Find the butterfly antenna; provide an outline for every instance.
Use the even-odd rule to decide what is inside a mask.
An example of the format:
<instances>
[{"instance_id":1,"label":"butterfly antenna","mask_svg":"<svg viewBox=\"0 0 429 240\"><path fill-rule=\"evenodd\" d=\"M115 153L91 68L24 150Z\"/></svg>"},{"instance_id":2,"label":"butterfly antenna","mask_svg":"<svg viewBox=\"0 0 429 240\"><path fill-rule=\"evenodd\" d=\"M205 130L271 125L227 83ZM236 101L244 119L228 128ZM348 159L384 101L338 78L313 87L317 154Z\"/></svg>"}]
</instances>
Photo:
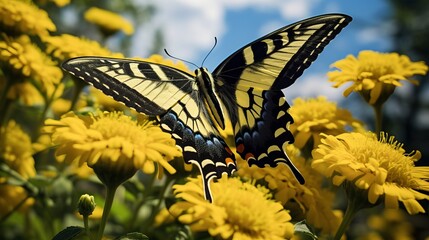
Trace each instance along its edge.
<instances>
[{"instance_id":1,"label":"butterfly antenna","mask_svg":"<svg viewBox=\"0 0 429 240\"><path fill-rule=\"evenodd\" d=\"M205 61L214 49L216 47L217 43L217 39L218 38L214 37L214 41L215 39L213 47L211 49L205 57L202 62L201 66L204 66L204 63Z\"/></svg>"},{"instance_id":2,"label":"butterfly antenna","mask_svg":"<svg viewBox=\"0 0 429 240\"><path fill-rule=\"evenodd\" d=\"M189 61L176 57L173 56L169 54L167 50L165 48L164 51L166 54L168 56L174 59L185 62L186 63L190 64L196 67L197 68L199 68L197 65Z\"/></svg>"}]
</instances>

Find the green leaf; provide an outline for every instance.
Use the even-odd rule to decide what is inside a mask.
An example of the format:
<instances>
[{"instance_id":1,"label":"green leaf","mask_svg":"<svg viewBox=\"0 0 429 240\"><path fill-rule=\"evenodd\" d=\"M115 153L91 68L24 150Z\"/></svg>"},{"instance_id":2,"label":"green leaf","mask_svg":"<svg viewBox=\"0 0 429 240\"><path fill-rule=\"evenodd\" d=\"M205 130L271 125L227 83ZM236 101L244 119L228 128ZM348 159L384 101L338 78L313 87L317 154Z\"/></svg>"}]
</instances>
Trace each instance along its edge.
<instances>
[{"instance_id":1,"label":"green leaf","mask_svg":"<svg viewBox=\"0 0 429 240\"><path fill-rule=\"evenodd\" d=\"M72 240L83 239L81 238L85 232L85 229L82 227L75 226L71 226L64 229L57 234L51 239L54 240Z\"/></svg>"},{"instance_id":2,"label":"green leaf","mask_svg":"<svg viewBox=\"0 0 429 240\"><path fill-rule=\"evenodd\" d=\"M137 232L131 232L133 233L128 233L124 235L117 238L114 239L116 240L148 240L149 238L145 235L141 233Z\"/></svg>"},{"instance_id":3,"label":"green leaf","mask_svg":"<svg viewBox=\"0 0 429 240\"><path fill-rule=\"evenodd\" d=\"M305 220L302 221L298 222L294 225L295 236L296 235L298 235L299 236L301 240L313 240L318 239L318 238L314 232L311 228L311 227L307 225Z\"/></svg>"}]
</instances>

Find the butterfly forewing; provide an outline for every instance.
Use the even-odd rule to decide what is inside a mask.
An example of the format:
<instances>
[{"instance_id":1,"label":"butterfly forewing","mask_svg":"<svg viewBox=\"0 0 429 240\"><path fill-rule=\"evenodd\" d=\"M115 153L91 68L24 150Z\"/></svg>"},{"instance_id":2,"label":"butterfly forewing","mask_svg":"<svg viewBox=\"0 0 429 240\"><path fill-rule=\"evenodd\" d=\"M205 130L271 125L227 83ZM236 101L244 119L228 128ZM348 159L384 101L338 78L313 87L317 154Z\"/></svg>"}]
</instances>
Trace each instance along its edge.
<instances>
[{"instance_id":1,"label":"butterfly forewing","mask_svg":"<svg viewBox=\"0 0 429 240\"><path fill-rule=\"evenodd\" d=\"M116 100L140 112L150 115L159 115L163 114L173 106L181 99L193 91L192 86L194 79L192 75L179 70L162 65L127 59L119 59L96 57L81 57L68 60L62 66L65 70L91 84Z\"/></svg>"},{"instance_id":2,"label":"butterfly forewing","mask_svg":"<svg viewBox=\"0 0 429 240\"><path fill-rule=\"evenodd\" d=\"M274 89L276 90L284 88L292 84L317 57L317 56L330 41L351 21L351 17L339 14L329 14L310 18L279 29L249 44L235 52L218 66L213 73L214 77L223 83L219 85L228 84L237 85L265 90Z\"/></svg>"}]
</instances>

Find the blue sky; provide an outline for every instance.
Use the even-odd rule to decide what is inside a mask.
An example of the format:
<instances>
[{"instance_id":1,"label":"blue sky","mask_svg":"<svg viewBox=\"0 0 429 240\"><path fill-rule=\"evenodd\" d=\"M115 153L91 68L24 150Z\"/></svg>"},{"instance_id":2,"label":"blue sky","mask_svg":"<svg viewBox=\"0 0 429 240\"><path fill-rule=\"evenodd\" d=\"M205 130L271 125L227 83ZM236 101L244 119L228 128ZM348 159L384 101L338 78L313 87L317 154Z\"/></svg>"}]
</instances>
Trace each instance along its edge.
<instances>
[{"instance_id":1,"label":"blue sky","mask_svg":"<svg viewBox=\"0 0 429 240\"><path fill-rule=\"evenodd\" d=\"M264 0L151 0L157 9L157 13L150 23L141 26L137 31L133 49L137 49L135 55L145 57L151 44L151 34L157 29L161 29L165 38L166 47L172 55L188 60L199 66L206 55L213 45L214 37L218 37L218 44L203 65L212 70L225 58L244 45L278 28L306 18L325 13L343 13L352 16L354 20L329 44L318 58L295 84L285 91L288 99L292 99L298 96L312 96L325 95L332 100L341 100L343 91L337 89L333 89L326 80L326 73L329 69L330 64L350 54L356 55L359 51L369 49L379 51L389 51L391 45L389 36L393 30L392 25L388 21L391 12L387 1L381 0Z\"/></svg>"}]
</instances>

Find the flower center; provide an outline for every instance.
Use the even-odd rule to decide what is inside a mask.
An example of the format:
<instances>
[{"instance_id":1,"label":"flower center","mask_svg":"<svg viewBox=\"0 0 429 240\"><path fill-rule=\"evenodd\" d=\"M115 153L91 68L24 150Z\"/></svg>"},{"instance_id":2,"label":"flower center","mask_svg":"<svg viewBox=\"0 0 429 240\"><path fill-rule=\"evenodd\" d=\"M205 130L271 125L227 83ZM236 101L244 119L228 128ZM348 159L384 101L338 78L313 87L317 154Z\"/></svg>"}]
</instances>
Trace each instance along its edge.
<instances>
[{"instance_id":1,"label":"flower center","mask_svg":"<svg viewBox=\"0 0 429 240\"><path fill-rule=\"evenodd\" d=\"M90 128L96 130L101 133L104 138L107 139L115 137L122 137L131 141L132 143L136 139L146 139L140 135L146 132L140 130L145 127L138 124L129 117L125 115L119 114L115 112L112 112L105 115L96 116L94 121Z\"/></svg>"},{"instance_id":2,"label":"flower center","mask_svg":"<svg viewBox=\"0 0 429 240\"><path fill-rule=\"evenodd\" d=\"M278 220L276 216L278 213L276 209L273 210L271 205L267 205L267 196L268 192L264 192L265 188L261 189L257 188L249 183L233 182L229 181L228 184L235 186L223 187L221 194L217 194L216 205L222 207L226 212L227 217L225 220L227 225L230 225L234 232L239 232L252 238L261 239L266 239L268 235L276 234L270 231L274 228L281 228L283 223L273 221L274 219ZM232 195L234 199L230 199ZM273 231L280 231L277 229Z\"/></svg>"},{"instance_id":3,"label":"flower center","mask_svg":"<svg viewBox=\"0 0 429 240\"><path fill-rule=\"evenodd\" d=\"M392 59L388 59L391 61L387 61L383 56L379 56L371 58L366 58L363 60L361 60L361 63L358 68L358 80L362 81L363 79L367 79L369 78L376 81L380 79L382 77L390 74L394 74L395 72L395 68L396 64L392 63Z\"/></svg>"},{"instance_id":4,"label":"flower center","mask_svg":"<svg viewBox=\"0 0 429 240\"><path fill-rule=\"evenodd\" d=\"M373 169L382 168L387 170L387 175L386 182L396 183L397 184L404 187L416 187L412 172L414 166L414 162L411 156L405 155L400 143L399 145L393 138L387 140L382 138L381 143L375 139L370 139L367 141L363 141L355 145L354 149L350 149L358 161L369 166L369 169ZM378 166L372 166L374 163L374 159Z\"/></svg>"}]
</instances>

